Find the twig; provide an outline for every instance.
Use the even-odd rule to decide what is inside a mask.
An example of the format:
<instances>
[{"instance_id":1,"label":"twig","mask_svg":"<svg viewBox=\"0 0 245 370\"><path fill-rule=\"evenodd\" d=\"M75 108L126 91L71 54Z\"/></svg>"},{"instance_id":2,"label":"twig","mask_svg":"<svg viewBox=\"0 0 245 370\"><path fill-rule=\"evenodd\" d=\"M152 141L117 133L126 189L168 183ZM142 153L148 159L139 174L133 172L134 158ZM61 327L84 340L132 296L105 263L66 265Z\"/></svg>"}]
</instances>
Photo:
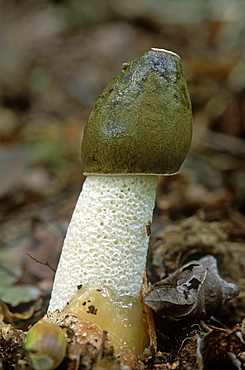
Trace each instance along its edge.
<instances>
[{"instance_id":1,"label":"twig","mask_svg":"<svg viewBox=\"0 0 245 370\"><path fill-rule=\"evenodd\" d=\"M100 347L97 359L97 364L100 360L101 361L103 354L105 346L105 344L107 337L108 332L104 330L103 329L103 334L102 338L101 347Z\"/></svg>"},{"instance_id":2,"label":"twig","mask_svg":"<svg viewBox=\"0 0 245 370\"><path fill-rule=\"evenodd\" d=\"M56 272L56 270L52 267L50 265L48 262L49 261L43 262L38 260L32 256L28 253L26 254L37 263L39 263L48 267L54 272Z\"/></svg>"}]
</instances>

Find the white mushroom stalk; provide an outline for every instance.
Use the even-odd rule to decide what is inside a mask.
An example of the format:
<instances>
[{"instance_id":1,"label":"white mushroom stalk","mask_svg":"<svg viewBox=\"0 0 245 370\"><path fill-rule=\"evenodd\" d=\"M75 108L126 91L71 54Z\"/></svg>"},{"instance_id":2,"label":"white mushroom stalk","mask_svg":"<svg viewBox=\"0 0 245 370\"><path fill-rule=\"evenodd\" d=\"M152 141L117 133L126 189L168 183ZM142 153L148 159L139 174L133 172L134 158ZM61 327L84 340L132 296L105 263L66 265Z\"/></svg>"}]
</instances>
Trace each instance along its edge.
<instances>
[{"instance_id":1,"label":"white mushroom stalk","mask_svg":"<svg viewBox=\"0 0 245 370\"><path fill-rule=\"evenodd\" d=\"M149 237L146 226L151 223L155 200L155 193L158 175L169 175L177 173L188 152L191 140L192 129L191 105L179 56L163 49L153 49L127 66L103 91L91 112L85 129L82 147L82 157L86 178L69 227L62 251L54 283L49 311L58 309L73 313L90 323L100 330L106 330L117 354L127 348L135 354L141 354L149 342L149 330L142 295L142 286L145 270Z\"/></svg>"},{"instance_id":2,"label":"white mushroom stalk","mask_svg":"<svg viewBox=\"0 0 245 370\"><path fill-rule=\"evenodd\" d=\"M100 330L107 330L117 353L121 352L124 347L130 348L135 354L140 354L149 341L145 334L148 319L142 314L143 306L140 300L143 278L145 273L146 259L149 237L145 226L151 222L155 199L157 180L157 176L95 176L91 175L86 178L67 233L55 279L49 310L64 309L77 315L77 317L88 321Z\"/></svg>"},{"instance_id":3,"label":"white mushroom stalk","mask_svg":"<svg viewBox=\"0 0 245 370\"><path fill-rule=\"evenodd\" d=\"M100 290L105 287L114 293L114 298L119 301L124 296L130 295L136 299L140 296L145 269L149 237L147 233L146 226L151 222L155 199L157 180L157 176L95 176L91 175L86 178L68 229L54 283L52 298L50 302L49 310L63 309L75 294L79 288L91 285Z\"/></svg>"}]
</instances>

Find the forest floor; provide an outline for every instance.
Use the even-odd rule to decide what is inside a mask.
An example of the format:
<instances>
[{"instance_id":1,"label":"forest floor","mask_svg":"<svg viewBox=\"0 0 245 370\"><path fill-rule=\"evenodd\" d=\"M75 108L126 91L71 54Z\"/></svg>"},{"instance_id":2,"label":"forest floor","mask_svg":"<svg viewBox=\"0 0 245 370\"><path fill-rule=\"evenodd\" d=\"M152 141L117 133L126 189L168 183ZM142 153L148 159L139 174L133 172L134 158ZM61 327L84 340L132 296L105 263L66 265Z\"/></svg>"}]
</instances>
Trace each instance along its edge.
<instances>
[{"instance_id":1,"label":"forest floor","mask_svg":"<svg viewBox=\"0 0 245 370\"><path fill-rule=\"evenodd\" d=\"M158 342L157 352L149 347L133 366L136 369L245 369L245 226L245 145L245 104L244 3L240 1L222 1L223 5L218 7L216 0L205 2L154 0L110 0L60 1L2 0L0 4L0 278L0 369L27 369L26 353L23 345L27 329L45 315L50 297L54 275L66 230L84 180L80 152L83 129L92 106L103 89L121 70L122 63L134 60L152 47L157 47L172 50L181 56L192 102L194 129L191 149L178 175L159 179L147 267L148 280L153 284L191 261L210 255L216 258L220 276L239 287L240 293L208 318L191 317L179 322L164 319L158 314L154 315ZM91 345L78 352L72 346L59 369L92 369L107 368L116 369L120 367L110 348L104 348L104 363L98 363L98 353L102 352Z\"/></svg>"}]
</instances>

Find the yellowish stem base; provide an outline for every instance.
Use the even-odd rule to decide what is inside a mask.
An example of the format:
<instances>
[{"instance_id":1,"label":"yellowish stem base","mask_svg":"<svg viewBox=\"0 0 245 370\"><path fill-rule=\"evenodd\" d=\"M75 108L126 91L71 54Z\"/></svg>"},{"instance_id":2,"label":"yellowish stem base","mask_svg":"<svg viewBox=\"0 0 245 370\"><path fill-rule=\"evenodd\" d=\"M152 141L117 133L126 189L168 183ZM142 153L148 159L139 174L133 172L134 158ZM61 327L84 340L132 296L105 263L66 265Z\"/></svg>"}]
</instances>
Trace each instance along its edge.
<instances>
[{"instance_id":1,"label":"yellowish stem base","mask_svg":"<svg viewBox=\"0 0 245 370\"><path fill-rule=\"evenodd\" d=\"M122 297L121 299L115 299L114 295L107 289L91 289L83 287L79 290L75 296L63 310L65 312L70 312L76 315L78 318L87 322L93 327L100 331L104 330L108 332L108 336L114 348L117 355L121 354L126 347L135 355L139 355L142 354L144 350L150 343L149 331L147 319L142 302L136 300L136 299L129 296Z\"/></svg>"}]
</instances>

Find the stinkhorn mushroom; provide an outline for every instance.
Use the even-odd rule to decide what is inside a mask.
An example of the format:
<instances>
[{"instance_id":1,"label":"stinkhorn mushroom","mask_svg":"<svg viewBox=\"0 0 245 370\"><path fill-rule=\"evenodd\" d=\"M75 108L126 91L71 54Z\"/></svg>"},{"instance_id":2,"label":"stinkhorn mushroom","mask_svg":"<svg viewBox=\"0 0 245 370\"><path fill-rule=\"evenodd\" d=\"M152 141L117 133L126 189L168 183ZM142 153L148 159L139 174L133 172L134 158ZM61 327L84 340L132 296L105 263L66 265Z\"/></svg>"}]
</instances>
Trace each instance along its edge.
<instances>
[{"instance_id":1,"label":"stinkhorn mushroom","mask_svg":"<svg viewBox=\"0 0 245 370\"><path fill-rule=\"evenodd\" d=\"M136 354L141 354L148 341L147 325L141 297L142 283L144 277L149 237L146 226L152 221L158 175L171 175L177 173L189 150L192 133L192 123L191 104L179 56L173 52L154 48L138 59L126 65L122 72L106 87L92 109L85 129L82 146L82 157L86 178L69 226L55 277L49 311L58 309L71 312L100 329L107 331L117 353L126 347Z\"/></svg>"}]
</instances>

